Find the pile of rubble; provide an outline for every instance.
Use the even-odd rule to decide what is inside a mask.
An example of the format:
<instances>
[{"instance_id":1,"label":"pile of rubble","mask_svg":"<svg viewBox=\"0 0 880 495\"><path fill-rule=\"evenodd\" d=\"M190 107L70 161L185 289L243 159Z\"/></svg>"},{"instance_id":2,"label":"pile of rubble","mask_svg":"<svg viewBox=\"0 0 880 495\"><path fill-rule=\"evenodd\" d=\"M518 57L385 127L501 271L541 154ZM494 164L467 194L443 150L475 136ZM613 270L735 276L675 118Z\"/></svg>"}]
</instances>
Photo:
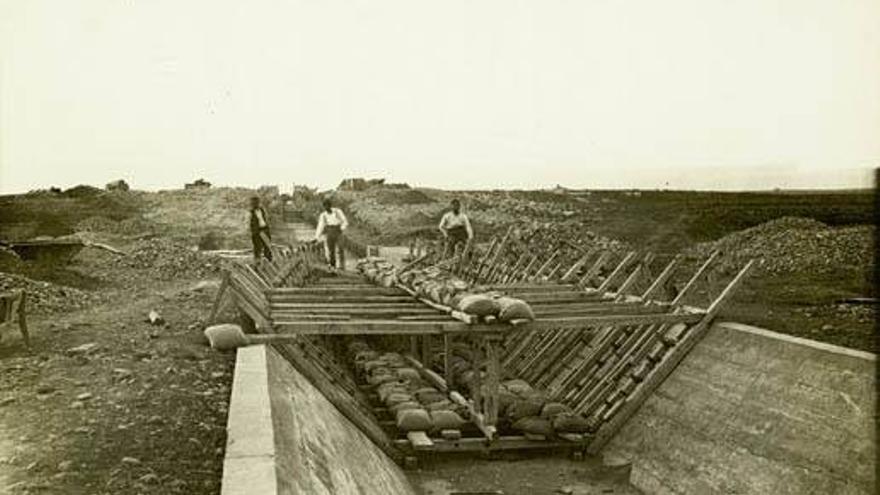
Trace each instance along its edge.
<instances>
[{"instance_id":1,"label":"pile of rubble","mask_svg":"<svg viewBox=\"0 0 880 495\"><path fill-rule=\"evenodd\" d=\"M132 236L145 234L156 230L156 225L149 221L139 217L134 217L116 221L103 216L91 216L79 222L76 226L76 232L105 233Z\"/></svg>"},{"instance_id":2,"label":"pile of rubble","mask_svg":"<svg viewBox=\"0 0 880 495\"><path fill-rule=\"evenodd\" d=\"M844 268L869 268L873 261L873 226L860 226L835 228L815 220L796 217L783 217L751 228L736 232L713 242L698 244L691 253L703 258L715 250L720 250L723 264L740 265L752 258L761 258L765 260L762 268L765 273L772 274L798 273L807 274L833 274Z\"/></svg>"},{"instance_id":3,"label":"pile of rubble","mask_svg":"<svg viewBox=\"0 0 880 495\"><path fill-rule=\"evenodd\" d=\"M0 292L15 290L25 290L27 294L27 311L43 314L67 312L79 310L94 304L97 300L97 295L77 289L42 281L33 280L23 276L0 272Z\"/></svg>"},{"instance_id":4,"label":"pile of rubble","mask_svg":"<svg viewBox=\"0 0 880 495\"><path fill-rule=\"evenodd\" d=\"M137 241L129 246L127 250L127 255L113 258L112 263L118 268L124 269L137 270L150 279L163 280L194 278L204 278L214 276L220 271L220 259L201 253L195 248L164 238L152 238Z\"/></svg>"}]
</instances>

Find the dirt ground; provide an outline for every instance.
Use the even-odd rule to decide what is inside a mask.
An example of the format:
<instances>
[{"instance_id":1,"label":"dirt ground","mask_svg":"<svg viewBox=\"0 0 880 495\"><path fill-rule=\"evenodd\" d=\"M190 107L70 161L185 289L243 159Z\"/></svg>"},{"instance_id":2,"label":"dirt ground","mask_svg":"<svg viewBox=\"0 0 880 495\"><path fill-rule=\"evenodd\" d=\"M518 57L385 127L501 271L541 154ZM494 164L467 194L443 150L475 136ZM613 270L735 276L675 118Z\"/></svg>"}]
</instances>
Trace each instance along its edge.
<instances>
[{"instance_id":1,"label":"dirt ground","mask_svg":"<svg viewBox=\"0 0 880 495\"><path fill-rule=\"evenodd\" d=\"M30 277L38 290L53 294L35 305L29 317L33 350L26 351L15 328L3 327L0 343L0 494L117 494L164 493L210 494L219 493L234 354L213 352L203 343L202 330L220 279L216 262L190 250L208 233L224 232L217 247L248 247L240 216L246 190L220 190L215 193L146 193L125 197L90 192L86 197L34 195L0 200L0 232L6 238L69 234L87 227L86 234L134 254L124 259L90 249L80 253L71 267L50 270L0 268L4 272ZM873 349L874 309L837 303L842 298L868 295L861 271L757 277L749 281L723 317L787 333L866 350ZM466 458L436 459L410 477L424 493L634 493L621 469L604 468L596 459L576 462L563 458L503 457L493 461ZM603 220L595 223L596 231L631 242L642 241L635 234L652 233L651 243L667 243L678 248L725 233L706 233L702 227L717 222L679 213L682 203L694 211L718 198L675 197L675 208L661 208L660 198L604 197L600 194L578 199L579 214ZM484 201L485 219L527 216L549 220L565 216L570 205L543 194L502 194L504 201L496 204L494 193L474 193L472 201ZM841 223L863 223L864 204L842 195L837 210ZM436 228L433 209L410 224L395 221L399 228ZM408 207L377 196L385 214L409 215ZM156 309L168 323L154 327L145 320L150 310ZM812 202L794 198L794 213L809 215ZM735 226L752 210L744 207L721 225ZM61 299L77 302L49 313L38 309L40 305L51 306ZM418 208L440 208L448 195L435 198L437 204L418 201ZM778 197L771 202L754 211L776 214ZM707 211L720 218L733 210L718 206ZM362 219L352 212L356 224L374 220L368 214ZM665 222L672 213L687 220Z\"/></svg>"},{"instance_id":2,"label":"dirt ground","mask_svg":"<svg viewBox=\"0 0 880 495\"><path fill-rule=\"evenodd\" d=\"M406 472L417 490L424 495L479 494L532 495L557 495L636 494L641 493L629 484L629 467L625 465L618 467L604 466L599 458L589 457L582 460L574 460L562 454L550 455L544 453L494 455L493 459L483 459L470 456L459 456L431 459L421 463L420 469Z\"/></svg>"},{"instance_id":3,"label":"dirt ground","mask_svg":"<svg viewBox=\"0 0 880 495\"><path fill-rule=\"evenodd\" d=\"M225 440L225 426L234 356L211 351L202 341L201 326L216 290L216 282L180 280L161 285L114 292L99 306L67 314L31 318L32 352L26 351L16 331L7 327L0 348L0 467L0 494L65 494L218 493ZM150 309L157 309L167 323L156 327L145 320Z\"/></svg>"}]
</instances>

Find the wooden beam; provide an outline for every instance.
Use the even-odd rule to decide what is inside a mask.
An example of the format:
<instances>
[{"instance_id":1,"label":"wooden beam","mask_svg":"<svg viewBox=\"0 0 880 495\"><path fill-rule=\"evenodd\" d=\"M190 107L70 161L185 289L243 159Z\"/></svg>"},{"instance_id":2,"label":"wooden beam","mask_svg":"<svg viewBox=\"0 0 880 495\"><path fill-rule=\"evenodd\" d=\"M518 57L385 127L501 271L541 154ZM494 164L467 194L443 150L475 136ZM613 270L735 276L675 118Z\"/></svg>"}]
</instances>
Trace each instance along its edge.
<instances>
[{"instance_id":1,"label":"wooden beam","mask_svg":"<svg viewBox=\"0 0 880 495\"><path fill-rule=\"evenodd\" d=\"M672 275L680 262L682 258L680 254L674 257L657 278L642 295L641 298L647 301L653 299L657 293Z\"/></svg>"},{"instance_id":2,"label":"wooden beam","mask_svg":"<svg viewBox=\"0 0 880 495\"><path fill-rule=\"evenodd\" d=\"M691 278L682 290L671 303L674 306L682 302L684 298L688 296L694 289L699 280L719 255L720 251L717 250L712 252L708 259L703 264Z\"/></svg>"},{"instance_id":3,"label":"wooden beam","mask_svg":"<svg viewBox=\"0 0 880 495\"><path fill-rule=\"evenodd\" d=\"M566 282L570 280L587 262L595 253L598 249L594 247L588 250L584 255L569 268L561 278L561 281Z\"/></svg>"},{"instance_id":4,"label":"wooden beam","mask_svg":"<svg viewBox=\"0 0 880 495\"><path fill-rule=\"evenodd\" d=\"M397 288L388 288L376 286L372 286L367 288L347 288L343 289L337 288L330 288L319 286L309 286L300 288L275 288L267 291L268 296L285 296L289 295L302 296L396 296L406 295Z\"/></svg>"},{"instance_id":5,"label":"wooden beam","mask_svg":"<svg viewBox=\"0 0 880 495\"><path fill-rule=\"evenodd\" d=\"M618 265L596 290L600 293L608 292L611 288L611 285L618 279L636 256L635 251L629 251L624 257Z\"/></svg>"},{"instance_id":6,"label":"wooden beam","mask_svg":"<svg viewBox=\"0 0 880 495\"><path fill-rule=\"evenodd\" d=\"M577 287L583 288L587 286L590 282L599 272L603 266L607 263L611 256L610 251L604 251L594 263L581 278L577 283Z\"/></svg>"},{"instance_id":7,"label":"wooden beam","mask_svg":"<svg viewBox=\"0 0 880 495\"><path fill-rule=\"evenodd\" d=\"M289 304L312 303L349 304L397 303L410 303L415 302L413 298L404 294L403 296L301 296L271 296L267 299L273 304Z\"/></svg>"},{"instance_id":8,"label":"wooden beam","mask_svg":"<svg viewBox=\"0 0 880 495\"><path fill-rule=\"evenodd\" d=\"M433 448L434 444L428 436L424 431L411 431L407 432L407 439L414 450L429 450Z\"/></svg>"},{"instance_id":9,"label":"wooden beam","mask_svg":"<svg viewBox=\"0 0 880 495\"><path fill-rule=\"evenodd\" d=\"M440 453L451 452L470 452L539 449L578 448L588 445L590 436L581 436L579 441L565 440L532 440L522 436L502 436L490 441L485 438L462 438L458 440L432 439L434 445L431 451ZM409 439L401 439L394 442L401 448L406 448L411 445Z\"/></svg>"},{"instance_id":10,"label":"wooden beam","mask_svg":"<svg viewBox=\"0 0 880 495\"><path fill-rule=\"evenodd\" d=\"M696 344L702 339L717 314L731 298L755 264L754 258L746 264L710 306L697 325L693 326L679 343L669 351L664 360L659 363L651 372L625 400L623 404L614 416L601 426L594 441L589 448L589 452L593 454L597 453L638 409L642 404L672 372Z\"/></svg>"}]
</instances>

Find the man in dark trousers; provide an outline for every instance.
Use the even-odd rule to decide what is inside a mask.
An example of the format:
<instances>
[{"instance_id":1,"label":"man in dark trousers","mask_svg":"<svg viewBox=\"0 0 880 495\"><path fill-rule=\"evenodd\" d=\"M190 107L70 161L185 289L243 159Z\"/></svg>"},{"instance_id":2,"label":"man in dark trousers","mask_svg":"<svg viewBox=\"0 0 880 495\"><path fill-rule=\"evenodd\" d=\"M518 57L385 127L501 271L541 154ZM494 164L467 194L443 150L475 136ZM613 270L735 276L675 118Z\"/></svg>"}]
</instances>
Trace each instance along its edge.
<instances>
[{"instance_id":1,"label":"man in dark trousers","mask_svg":"<svg viewBox=\"0 0 880 495\"><path fill-rule=\"evenodd\" d=\"M337 268L337 252L339 253L338 264L338 268L345 268L344 250L342 245L343 237L343 231L348 227L348 222L345 215L341 209L333 207L330 199L323 200L323 210L319 215L315 235L316 240L324 240L325 244L325 252L327 257L328 265L332 268Z\"/></svg>"},{"instance_id":2,"label":"man in dark trousers","mask_svg":"<svg viewBox=\"0 0 880 495\"><path fill-rule=\"evenodd\" d=\"M439 226L440 231L446 241L443 257L452 256L456 254L459 247L463 256L467 255L474 236L474 233L468 218L461 210L461 205L458 199L451 200L451 211L446 212L441 219Z\"/></svg>"},{"instance_id":3,"label":"man in dark trousers","mask_svg":"<svg viewBox=\"0 0 880 495\"><path fill-rule=\"evenodd\" d=\"M263 257L271 261L273 259L271 249L269 243L271 240L268 217L264 208L260 204L260 198L255 196L250 199L250 218L249 223L254 253L254 257L255 261L259 261Z\"/></svg>"}]
</instances>

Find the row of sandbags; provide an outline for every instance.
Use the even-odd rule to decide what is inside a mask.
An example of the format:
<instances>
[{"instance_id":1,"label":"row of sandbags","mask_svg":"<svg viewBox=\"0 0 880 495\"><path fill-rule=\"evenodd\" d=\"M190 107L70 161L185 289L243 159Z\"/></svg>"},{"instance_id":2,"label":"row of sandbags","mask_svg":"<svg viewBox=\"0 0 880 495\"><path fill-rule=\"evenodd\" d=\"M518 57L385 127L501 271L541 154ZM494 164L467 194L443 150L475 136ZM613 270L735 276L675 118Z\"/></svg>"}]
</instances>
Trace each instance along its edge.
<instances>
[{"instance_id":1,"label":"row of sandbags","mask_svg":"<svg viewBox=\"0 0 880 495\"><path fill-rule=\"evenodd\" d=\"M460 429L465 423L462 415L466 414L463 407L450 401L446 395L424 381L417 370L409 365L399 353L380 353L372 349L364 341L352 341L348 347L349 358L353 360L356 371L367 384L374 389L380 400L394 416L398 430L405 432L414 431L437 432L449 429Z\"/></svg>"},{"instance_id":2,"label":"row of sandbags","mask_svg":"<svg viewBox=\"0 0 880 495\"><path fill-rule=\"evenodd\" d=\"M506 296L496 291L484 291L474 287L450 273L437 267L418 268L400 272L389 262L381 258L368 258L358 262L358 268L367 279L378 285L390 287L398 283L408 288L421 297L473 316L496 319L505 322L516 320L532 320L536 317L530 306L523 300Z\"/></svg>"},{"instance_id":3,"label":"row of sandbags","mask_svg":"<svg viewBox=\"0 0 880 495\"><path fill-rule=\"evenodd\" d=\"M574 412L565 404L549 401L545 394L521 379L501 381L498 392L498 426L500 430L510 429L516 432L538 435L551 436L557 433L586 433L589 429L588 421L582 416ZM456 388L469 391L472 397L478 385L482 396L487 396L490 391L485 383L485 372L475 369L469 347L465 344L453 343L450 348L449 364L452 382Z\"/></svg>"},{"instance_id":4,"label":"row of sandbags","mask_svg":"<svg viewBox=\"0 0 880 495\"><path fill-rule=\"evenodd\" d=\"M370 281L375 284L385 287L392 287L398 282L397 278L398 268L383 258L375 257L367 257L359 260L356 266L359 271Z\"/></svg>"}]
</instances>

